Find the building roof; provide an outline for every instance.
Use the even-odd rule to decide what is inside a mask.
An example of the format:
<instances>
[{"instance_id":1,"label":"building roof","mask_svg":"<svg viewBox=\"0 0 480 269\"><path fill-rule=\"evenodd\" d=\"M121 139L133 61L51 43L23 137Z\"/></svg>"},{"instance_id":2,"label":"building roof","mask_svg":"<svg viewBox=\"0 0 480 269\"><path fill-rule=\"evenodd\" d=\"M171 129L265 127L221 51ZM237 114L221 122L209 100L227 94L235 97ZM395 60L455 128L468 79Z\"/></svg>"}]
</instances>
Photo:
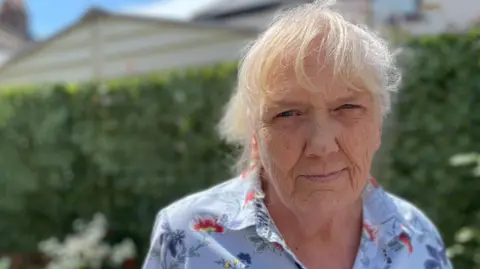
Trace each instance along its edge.
<instances>
[{"instance_id":1,"label":"building roof","mask_svg":"<svg viewBox=\"0 0 480 269\"><path fill-rule=\"evenodd\" d=\"M210 20L221 19L236 16L244 15L250 13L254 13L279 7L286 2L282 0L221 0L217 0L217 1L207 6L195 14L193 20Z\"/></svg>"},{"instance_id":2,"label":"building roof","mask_svg":"<svg viewBox=\"0 0 480 269\"><path fill-rule=\"evenodd\" d=\"M102 9L94 7L91 7L78 21L67 27L44 41L33 43L21 50L0 66L0 72L2 71L12 64L43 48L52 42L60 38L81 26L93 20L100 18L114 18L127 20L148 22L153 23L157 23L165 25L180 26L187 26L206 29L221 29L242 34L257 34L259 30L252 28L233 26L227 26L222 24L211 22L203 22L183 21L177 20L146 16L125 14L111 13Z\"/></svg>"}]
</instances>

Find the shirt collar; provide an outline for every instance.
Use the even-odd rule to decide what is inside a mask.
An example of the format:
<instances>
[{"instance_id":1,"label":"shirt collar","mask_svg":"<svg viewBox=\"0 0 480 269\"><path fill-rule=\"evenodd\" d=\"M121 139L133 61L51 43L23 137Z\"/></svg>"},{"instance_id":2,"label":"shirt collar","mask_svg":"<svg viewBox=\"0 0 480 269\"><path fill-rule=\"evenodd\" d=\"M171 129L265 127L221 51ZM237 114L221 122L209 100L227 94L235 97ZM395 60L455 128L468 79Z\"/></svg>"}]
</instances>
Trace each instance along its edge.
<instances>
[{"instance_id":1,"label":"shirt collar","mask_svg":"<svg viewBox=\"0 0 480 269\"><path fill-rule=\"evenodd\" d=\"M236 204L241 208L227 218L221 218L219 223L226 228L232 230L239 230L256 225L256 216L257 210L255 204L261 201L263 204L263 200L264 195L260 185L258 176L259 170L255 165L251 165L248 169L244 170L239 177L241 183L241 187L243 190L238 192L240 196L232 197L230 198L238 200Z\"/></svg>"},{"instance_id":2,"label":"shirt collar","mask_svg":"<svg viewBox=\"0 0 480 269\"><path fill-rule=\"evenodd\" d=\"M373 241L379 239L378 233L382 234L381 240L388 244L394 238L404 236L411 238L412 229L406 220L401 216L397 207L391 196L390 197L372 177L367 183L362 193L363 205L363 236ZM235 230L240 230L251 226L255 226L259 235L267 238L278 237L279 233L275 233L276 228L263 201L264 195L261 186L258 167L253 165L241 174L240 180L244 181L243 188L242 197L234 197L240 200L241 207L237 214L226 220L221 224L228 229Z\"/></svg>"}]
</instances>

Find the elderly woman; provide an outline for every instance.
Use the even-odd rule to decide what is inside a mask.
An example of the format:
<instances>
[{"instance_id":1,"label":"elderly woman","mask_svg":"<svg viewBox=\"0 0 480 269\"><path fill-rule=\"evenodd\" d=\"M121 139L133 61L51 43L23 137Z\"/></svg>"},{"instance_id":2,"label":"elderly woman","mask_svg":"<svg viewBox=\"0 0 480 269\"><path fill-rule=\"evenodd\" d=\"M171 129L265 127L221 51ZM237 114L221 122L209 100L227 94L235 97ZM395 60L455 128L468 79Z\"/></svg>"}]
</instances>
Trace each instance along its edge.
<instances>
[{"instance_id":1,"label":"elderly woman","mask_svg":"<svg viewBox=\"0 0 480 269\"><path fill-rule=\"evenodd\" d=\"M227 141L241 145L243 149L239 164L246 169L237 177L204 191L189 196L173 203L159 212L153 231L150 250L144 264L144 269L197 269L230 268L279 269L394 268L398 269L423 268L452 268L438 231L425 215L411 204L382 190L370 173L372 159L380 144L383 118L389 110L390 93L396 90L399 79L392 56L382 40L368 31L344 20L342 16L330 9L334 1L318 1L312 4L301 5L276 18L270 26L249 48L240 67L237 88L227 107L220 129Z\"/></svg>"}]
</instances>

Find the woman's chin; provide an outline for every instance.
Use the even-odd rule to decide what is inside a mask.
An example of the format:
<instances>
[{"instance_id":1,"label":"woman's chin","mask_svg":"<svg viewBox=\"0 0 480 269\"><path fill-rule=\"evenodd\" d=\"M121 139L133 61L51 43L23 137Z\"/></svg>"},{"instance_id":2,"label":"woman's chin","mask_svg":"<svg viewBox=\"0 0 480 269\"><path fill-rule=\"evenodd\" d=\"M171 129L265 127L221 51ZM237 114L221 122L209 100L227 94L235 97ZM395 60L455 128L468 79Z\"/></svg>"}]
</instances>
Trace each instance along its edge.
<instances>
[{"instance_id":1,"label":"woman's chin","mask_svg":"<svg viewBox=\"0 0 480 269\"><path fill-rule=\"evenodd\" d=\"M302 215L306 215L325 216L333 214L339 209L339 204L338 200L334 197L325 197L328 196L333 196L333 194L326 194L318 195L312 194L307 197L303 199L297 199L295 205L297 212L301 213Z\"/></svg>"}]
</instances>

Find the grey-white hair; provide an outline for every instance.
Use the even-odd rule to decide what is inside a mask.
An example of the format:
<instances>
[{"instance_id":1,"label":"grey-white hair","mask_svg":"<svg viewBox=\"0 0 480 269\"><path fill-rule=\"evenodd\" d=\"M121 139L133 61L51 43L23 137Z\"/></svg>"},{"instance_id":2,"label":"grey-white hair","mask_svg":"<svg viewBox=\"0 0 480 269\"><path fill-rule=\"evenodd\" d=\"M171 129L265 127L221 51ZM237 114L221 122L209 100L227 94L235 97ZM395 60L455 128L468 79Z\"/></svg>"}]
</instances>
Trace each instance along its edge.
<instances>
[{"instance_id":1,"label":"grey-white hair","mask_svg":"<svg viewBox=\"0 0 480 269\"><path fill-rule=\"evenodd\" d=\"M401 78L400 73L395 64L395 57L389 50L385 41L374 33L365 28L346 21L339 13L332 9L336 0L318 0L312 3L303 4L281 12L261 35L247 47L239 69L237 86L231 98L226 107L225 112L218 126L221 137L229 143L240 147L242 151L237 163L238 170L246 169L251 157L251 147L252 137L261 106L260 101L263 94L270 89L272 75L279 66L284 65L283 59L286 54L294 56L291 64L299 82L307 88L310 84L305 73L304 59L312 52L312 43L316 40L314 50L323 55L319 68L326 66L332 70L335 77L352 84L360 84L359 89L370 91L378 102L379 110L384 117L390 111L391 99L391 93L397 90Z\"/></svg>"}]
</instances>

